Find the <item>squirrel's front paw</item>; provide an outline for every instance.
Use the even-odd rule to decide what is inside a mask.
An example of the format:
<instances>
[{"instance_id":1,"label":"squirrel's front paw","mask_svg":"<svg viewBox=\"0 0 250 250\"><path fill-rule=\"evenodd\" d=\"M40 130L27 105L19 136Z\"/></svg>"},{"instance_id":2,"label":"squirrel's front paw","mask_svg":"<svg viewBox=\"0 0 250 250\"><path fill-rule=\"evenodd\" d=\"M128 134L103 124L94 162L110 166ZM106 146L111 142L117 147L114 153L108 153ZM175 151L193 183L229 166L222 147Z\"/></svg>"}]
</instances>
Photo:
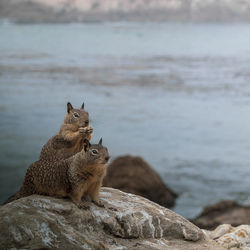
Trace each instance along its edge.
<instances>
[{"instance_id":1,"label":"squirrel's front paw","mask_svg":"<svg viewBox=\"0 0 250 250\"><path fill-rule=\"evenodd\" d=\"M79 133L84 134L92 134L93 132L93 128L89 127L85 128L81 127L79 129Z\"/></svg>"},{"instance_id":2,"label":"squirrel's front paw","mask_svg":"<svg viewBox=\"0 0 250 250\"><path fill-rule=\"evenodd\" d=\"M85 133L88 134L92 134L93 132L93 128L89 127L90 128L87 128Z\"/></svg>"},{"instance_id":3,"label":"squirrel's front paw","mask_svg":"<svg viewBox=\"0 0 250 250\"><path fill-rule=\"evenodd\" d=\"M90 198L87 194L87 196L83 196L81 200L85 202L91 202L92 201L91 196Z\"/></svg>"},{"instance_id":4,"label":"squirrel's front paw","mask_svg":"<svg viewBox=\"0 0 250 250\"><path fill-rule=\"evenodd\" d=\"M79 130L80 135L81 134L85 133L86 129L87 128L80 127Z\"/></svg>"},{"instance_id":5,"label":"squirrel's front paw","mask_svg":"<svg viewBox=\"0 0 250 250\"><path fill-rule=\"evenodd\" d=\"M98 206L101 207L105 207L103 203L99 200L93 200L93 203Z\"/></svg>"},{"instance_id":6,"label":"squirrel's front paw","mask_svg":"<svg viewBox=\"0 0 250 250\"><path fill-rule=\"evenodd\" d=\"M78 208L81 209L87 209L90 207L82 202L81 202L77 204Z\"/></svg>"}]
</instances>

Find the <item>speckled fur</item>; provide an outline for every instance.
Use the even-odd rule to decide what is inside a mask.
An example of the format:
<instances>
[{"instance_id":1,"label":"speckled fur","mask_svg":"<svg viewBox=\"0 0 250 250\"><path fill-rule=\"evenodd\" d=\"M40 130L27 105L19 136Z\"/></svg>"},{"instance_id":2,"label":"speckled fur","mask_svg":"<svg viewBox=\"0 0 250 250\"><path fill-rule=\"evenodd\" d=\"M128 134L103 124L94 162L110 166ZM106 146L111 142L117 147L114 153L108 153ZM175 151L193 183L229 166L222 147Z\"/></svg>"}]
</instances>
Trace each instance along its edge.
<instances>
[{"instance_id":1,"label":"speckled fur","mask_svg":"<svg viewBox=\"0 0 250 250\"><path fill-rule=\"evenodd\" d=\"M84 105L79 109L74 109L69 102L67 105L67 112L65 116L64 121L60 128L59 132L54 136L44 145L40 154L40 160L51 161L58 158L65 159L81 151L83 147L84 138L85 139L91 140L93 129L89 125L89 114L84 109ZM74 113L78 113L79 117L74 117Z\"/></svg>"},{"instance_id":2,"label":"speckled fur","mask_svg":"<svg viewBox=\"0 0 250 250\"><path fill-rule=\"evenodd\" d=\"M81 199L84 196L89 196L92 200L98 204L98 197L103 178L106 174L106 167L109 157L107 148L102 146L101 143L92 145L86 140L82 151L67 159L58 159L54 161L46 160L40 160L34 163L28 168L23 185L17 193L8 199L5 203L7 203L20 198L34 194L47 195L57 197L70 197L75 204L80 207L85 207ZM99 154L94 155L92 150L97 150Z\"/></svg>"}]
</instances>

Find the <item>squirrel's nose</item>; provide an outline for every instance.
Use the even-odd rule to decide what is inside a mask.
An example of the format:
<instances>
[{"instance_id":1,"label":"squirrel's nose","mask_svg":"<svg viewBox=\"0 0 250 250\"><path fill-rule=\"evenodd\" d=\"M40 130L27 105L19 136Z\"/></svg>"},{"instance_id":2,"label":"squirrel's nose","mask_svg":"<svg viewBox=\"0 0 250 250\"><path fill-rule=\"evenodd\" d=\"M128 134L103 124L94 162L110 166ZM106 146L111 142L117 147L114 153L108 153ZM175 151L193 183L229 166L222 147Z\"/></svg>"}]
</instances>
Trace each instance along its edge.
<instances>
[{"instance_id":1,"label":"squirrel's nose","mask_svg":"<svg viewBox=\"0 0 250 250\"><path fill-rule=\"evenodd\" d=\"M105 157L105 159L107 162L110 158L111 157Z\"/></svg>"}]
</instances>

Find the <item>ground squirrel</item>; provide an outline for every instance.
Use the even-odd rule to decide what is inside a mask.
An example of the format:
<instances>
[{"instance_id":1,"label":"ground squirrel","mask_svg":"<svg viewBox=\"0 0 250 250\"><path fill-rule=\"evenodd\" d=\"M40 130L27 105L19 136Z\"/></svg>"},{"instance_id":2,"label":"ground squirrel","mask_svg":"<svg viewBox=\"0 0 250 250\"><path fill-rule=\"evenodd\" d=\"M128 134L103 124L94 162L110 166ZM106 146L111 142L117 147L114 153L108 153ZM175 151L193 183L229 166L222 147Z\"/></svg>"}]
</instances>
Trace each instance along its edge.
<instances>
[{"instance_id":1,"label":"ground squirrel","mask_svg":"<svg viewBox=\"0 0 250 250\"><path fill-rule=\"evenodd\" d=\"M52 161L40 160L33 163L27 170L23 184L19 191L8 199L4 204L8 203L14 200L34 194L46 195L56 197L70 197L73 202L80 208L85 208L85 204L82 200L83 197L89 197L96 205L101 205L98 199L100 187L101 187L103 179L106 174L106 165L109 159L108 149L102 145L102 139L96 144L91 145L87 139L85 139L82 151L81 151L67 159L62 159L58 161L50 162Z\"/></svg>"},{"instance_id":2,"label":"ground squirrel","mask_svg":"<svg viewBox=\"0 0 250 250\"><path fill-rule=\"evenodd\" d=\"M40 154L40 159L52 160L59 157L65 159L81 151L83 147L83 143L84 139L90 140L92 136L93 129L89 125L89 114L84 109L84 102L80 109L74 109L69 101L67 104L67 112L65 116L64 121L60 128L59 132L54 136L44 145Z\"/></svg>"}]
</instances>

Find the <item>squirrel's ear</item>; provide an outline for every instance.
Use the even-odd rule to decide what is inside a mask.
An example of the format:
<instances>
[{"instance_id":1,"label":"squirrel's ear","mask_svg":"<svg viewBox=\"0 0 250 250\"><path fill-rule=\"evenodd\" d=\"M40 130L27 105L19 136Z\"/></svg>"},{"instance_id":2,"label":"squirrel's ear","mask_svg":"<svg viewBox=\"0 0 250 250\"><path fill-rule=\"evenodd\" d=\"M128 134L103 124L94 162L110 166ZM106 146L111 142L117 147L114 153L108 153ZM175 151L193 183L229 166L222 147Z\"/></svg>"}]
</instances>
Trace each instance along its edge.
<instances>
[{"instance_id":1,"label":"squirrel's ear","mask_svg":"<svg viewBox=\"0 0 250 250\"><path fill-rule=\"evenodd\" d=\"M67 112L69 113L73 108L73 107L69 101L67 104Z\"/></svg>"},{"instance_id":2,"label":"squirrel's ear","mask_svg":"<svg viewBox=\"0 0 250 250\"><path fill-rule=\"evenodd\" d=\"M89 149L91 145L89 141L90 140L84 139L84 150L86 153Z\"/></svg>"},{"instance_id":3,"label":"squirrel's ear","mask_svg":"<svg viewBox=\"0 0 250 250\"><path fill-rule=\"evenodd\" d=\"M82 105L81 108L82 109L84 109L84 101Z\"/></svg>"},{"instance_id":4,"label":"squirrel's ear","mask_svg":"<svg viewBox=\"0 0 250 250\"><path fill-rule=\"evenodd\" d=\"M101 145L102 145L102 138L101 138L98 144Z\"/></svg>"}]
</instances>

